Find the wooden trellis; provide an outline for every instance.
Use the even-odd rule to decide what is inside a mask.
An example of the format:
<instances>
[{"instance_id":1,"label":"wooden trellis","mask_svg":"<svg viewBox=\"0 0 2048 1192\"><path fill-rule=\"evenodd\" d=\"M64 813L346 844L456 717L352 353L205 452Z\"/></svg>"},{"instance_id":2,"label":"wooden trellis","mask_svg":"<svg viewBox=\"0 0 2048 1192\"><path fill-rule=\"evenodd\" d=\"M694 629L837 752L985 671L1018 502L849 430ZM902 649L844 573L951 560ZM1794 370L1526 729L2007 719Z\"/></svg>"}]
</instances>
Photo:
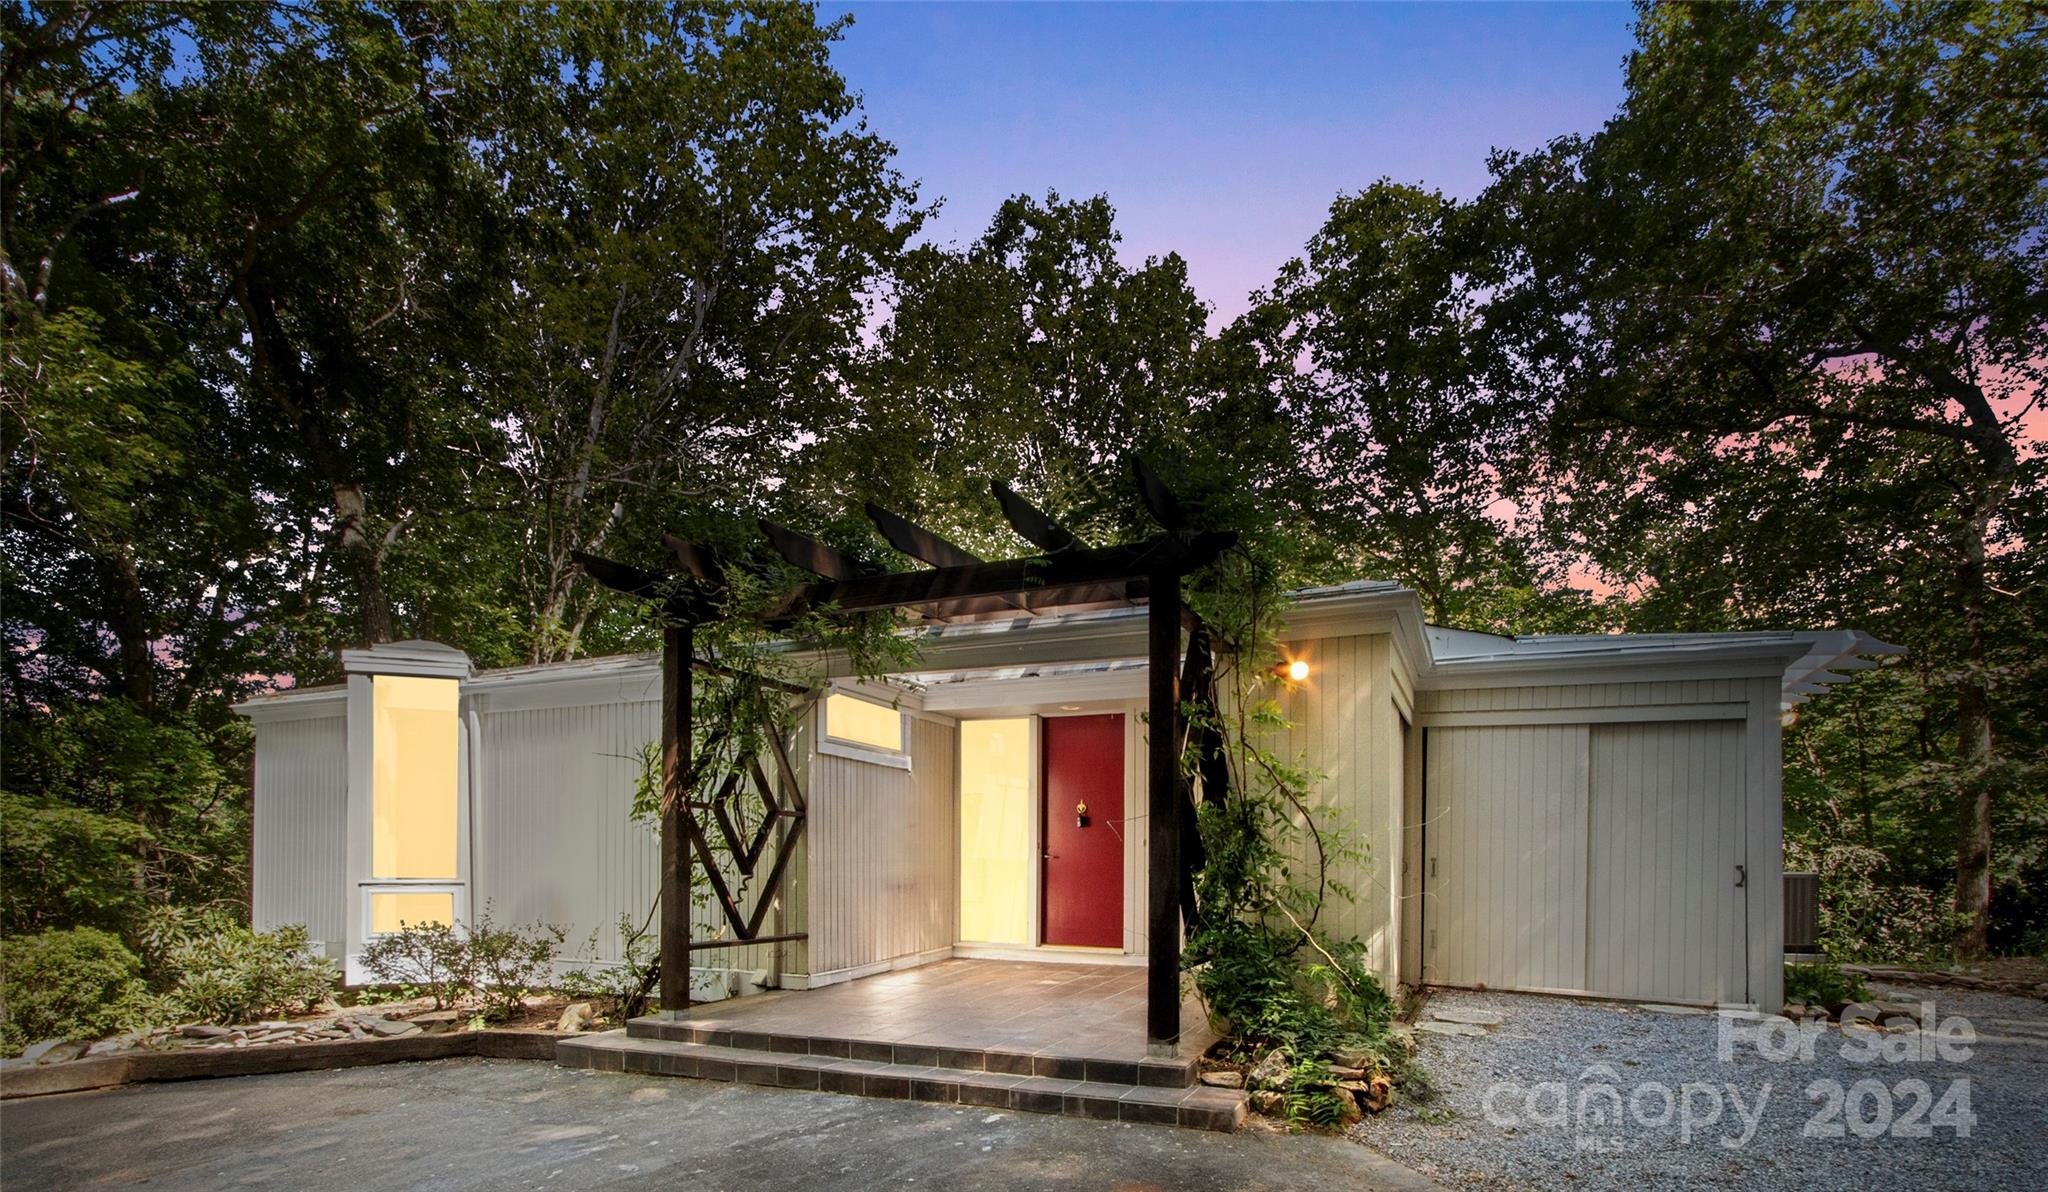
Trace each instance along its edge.
<instances>
[{"instance_id":1,"label":"wooden trellis","mask_svg":"<svg viewBox=\"0 0 2048 1192\"><path fill-rule=\"evenodd\" d=\"M808 611L842 615L911 608L928 621L974 620L1032 614L1042 610L1147 605L1149 744L1148 834L1149 874L1148 1039L1169 1046L1178 1040L1180 1004L1178 962L1183 921L1197 914L1190 875L1201 863L1190 789L1178 761L1190 728L1180 712L1181 693L1214 705L1209 636L1181 601L1182 579L1236 543L1235 533L1192 531L1175 496L1142 462L1134 461L1133 480L1162 532L1135 543L1094 548L1000 481L991 489L1009 524L1040 553L1007 560L985 561L898 515L870 504L868 518L891 547L929 566L912 571L887 572L796 531L762 521L761 532L782 559L818 578L783 593L759 619L770 628L786 626ZM653 571L580 553L576 557L591 577L617 591L665 602L660 969L664 1008L681 1010L690 1004L690 953L698 949L804 939L803 933L761 937L765 912L774 903L807 817L807 801L780 734L771 732L770 752L779 785L754 758L707 799L692 799L700 773L691 765L693 698L689 674L707 664L694 656L694 627L723 618L727 562L702 545L663 535L673 568ZM734 939L691 941L689 894L692 861L701 861ZM772 842L775 854L746 915L713 855L715 829L742 878L751 880ZM1208 798L1223 790L1221 742L1209 731L1192 742ZM763 804L763 817L749 834L731 817L735 799L748 782ZM1190 629L1187 653L1180 651L1183 627Z\"/></svg>"}]
</instances>

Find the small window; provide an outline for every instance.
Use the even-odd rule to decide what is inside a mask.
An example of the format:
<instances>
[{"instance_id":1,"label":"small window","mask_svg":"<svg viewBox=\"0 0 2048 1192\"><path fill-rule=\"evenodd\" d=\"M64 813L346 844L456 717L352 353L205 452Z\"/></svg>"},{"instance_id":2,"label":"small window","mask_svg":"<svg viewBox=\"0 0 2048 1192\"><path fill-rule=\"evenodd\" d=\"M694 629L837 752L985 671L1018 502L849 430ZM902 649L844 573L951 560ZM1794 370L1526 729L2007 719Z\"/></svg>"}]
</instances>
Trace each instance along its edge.
<instances>
[{"instance_id":1,"label":"small window","mask_svg":"<svg viewBox=\"0 0 2048 1192\"><path fill-rule=\"evenodd\" d=\"M825 737L865 749L901 755L904 751L904 716L898 709L843 693L831 693L825 701Z\"/></svg>"}]
</instances>

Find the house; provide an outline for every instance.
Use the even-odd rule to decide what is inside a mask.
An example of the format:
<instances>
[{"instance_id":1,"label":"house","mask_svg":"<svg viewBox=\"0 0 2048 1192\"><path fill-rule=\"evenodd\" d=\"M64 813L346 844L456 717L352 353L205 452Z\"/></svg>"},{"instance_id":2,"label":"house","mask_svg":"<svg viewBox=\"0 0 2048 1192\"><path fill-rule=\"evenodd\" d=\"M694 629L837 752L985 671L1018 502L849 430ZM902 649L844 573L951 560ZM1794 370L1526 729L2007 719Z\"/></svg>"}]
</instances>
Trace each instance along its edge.
<instances>
[{"instance_id":1,"label":"house","mask_svg":"<svg viewBox=\"0 0 2048 1192\"><path fill-rule=\"evenodd\" d=\"M1285 651L1300 677L1283 699L1294 727L1282 746L1322 773L1325 813L1368 846L1369 860L1339 875L1358 895L1324 923L1362 942L1385 980L1701 1004L1782 1004L1780 723L1784 710L1893 648L1853 631L1507 638L1427 626L1415 593L1388 582L1298 592L1288 613ZM709 1002L766 989L811 990L949 960L1144 968L1154 958L1148 726L1159 617L1123 604L922 627L918 671L868 683L828 675L788 752L807 830L783 839L780 888L762 865L731 897L757 926L738 941L718 897L692 909L691 1000ZM365 941L404 922L465 920L488 904L495 922L560 924L600 962L619 961L618 919L647 920L663 881L661 841L629 814L664 717L662 656L633 655L479 672L449 646L404 642L344 652L345 684L260 697L238 706L256 731L253 908L258 927L298 922L360 982Z\"/></svg>"}]
</instances>

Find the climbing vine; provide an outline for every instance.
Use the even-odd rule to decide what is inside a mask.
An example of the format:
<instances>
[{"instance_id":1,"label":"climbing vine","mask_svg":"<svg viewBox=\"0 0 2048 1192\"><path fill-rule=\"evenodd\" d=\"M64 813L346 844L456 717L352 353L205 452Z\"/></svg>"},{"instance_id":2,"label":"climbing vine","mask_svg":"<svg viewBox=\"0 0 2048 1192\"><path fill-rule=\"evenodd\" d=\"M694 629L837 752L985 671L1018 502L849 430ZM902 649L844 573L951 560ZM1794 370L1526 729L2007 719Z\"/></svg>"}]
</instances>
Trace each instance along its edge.
<instances>
[{"instance_id":1,"label":"climbing vine","mask_svg":"<svg viewBox=\"0 0 2048 1192\"><path fill-rule=\"evenodd\" d=\"M1219 762L1228 771L1224 792L1206 790L1196 813L1206 862L1196 881L1199 920L1191 931L1183 958L1208 1009L1243 1043L1311 1050L1347 1035L1377 1035L1391 1018L1391 1001L1356 940L1339 940L1321 926L1328 906L1355 897L1342 875L1371 861L1364 843L1330 816L1318 797L1323 776L1283 751L1290 724L1280 697L1287 687L1278 633L1287 603L1278 572L1250 550L1235 550L1218 563L1187 598L1214 642L1214 700L1188 699L1183 707L1191 728L1182 764L1191 781ZM1220 757L1203 758L1204 740Z\"/></svg>"}]
</instances>

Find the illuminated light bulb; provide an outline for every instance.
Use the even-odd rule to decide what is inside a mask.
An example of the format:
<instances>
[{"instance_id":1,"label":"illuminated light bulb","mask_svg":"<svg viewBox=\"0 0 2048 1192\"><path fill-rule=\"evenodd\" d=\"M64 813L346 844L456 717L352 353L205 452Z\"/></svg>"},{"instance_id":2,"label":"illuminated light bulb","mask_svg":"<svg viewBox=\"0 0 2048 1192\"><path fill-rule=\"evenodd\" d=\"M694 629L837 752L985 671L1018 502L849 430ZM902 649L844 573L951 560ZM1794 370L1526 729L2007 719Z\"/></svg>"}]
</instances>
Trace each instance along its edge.
<instances>
[{"instance_id":1,"label":"illuminated light bulb","mask_svg":"<svg viewBox=\"0 0 2048 1192\"><path fill-rule=\"evenodd\" d=\"M1290 681L1298 683L1306 680L1310 672L1310 665L1304 660L1297 659L1287 663L1286 674Z\"/></svg>"}]
</instances>

